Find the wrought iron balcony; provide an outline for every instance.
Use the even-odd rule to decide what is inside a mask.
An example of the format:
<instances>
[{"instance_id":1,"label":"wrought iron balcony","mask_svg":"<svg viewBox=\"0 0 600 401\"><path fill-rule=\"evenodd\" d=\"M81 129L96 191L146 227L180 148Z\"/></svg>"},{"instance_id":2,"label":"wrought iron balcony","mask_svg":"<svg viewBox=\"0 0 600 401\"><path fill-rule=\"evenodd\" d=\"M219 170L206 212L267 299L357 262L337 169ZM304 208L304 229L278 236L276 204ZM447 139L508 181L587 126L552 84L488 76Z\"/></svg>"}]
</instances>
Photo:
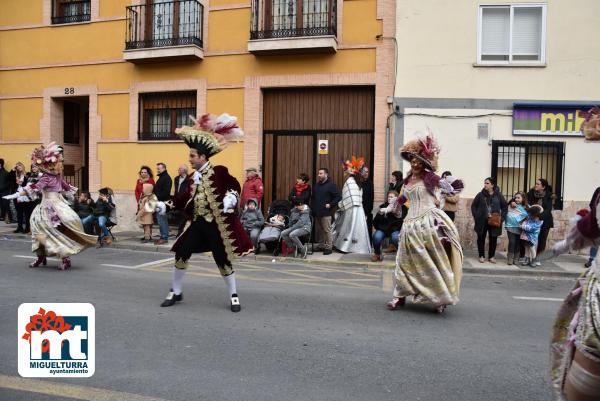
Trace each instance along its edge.
<instances>
[{"instance_id":1,"label":"wrought iron balcony","mask_svg":"<svg viewBox=\"0 0 600 401\"><path fill-rule=\"evenodd\" d=\"M317 36L336 35L336 0L274 0L270 1L260 0L252 0L252 28L250 36L251 40L260 39Z\"/></svg>"},{"instance_id":2,"label":"wrought iron balcony","mask_svg":"<svg viewBox=\"0 0 600 401\"><path fill-rule=\"evenodd\" d=\"M52 24L63 24L90 21L91 9L90 0L75 0L71 1L67 0L54 0L52 3Z\"/></svg>"},{"instance_id":3,"label":"wrought iron balcony","mask_svg":"<svg viewBox=\"0 0 600 401\"><path fill-rule=\"evenodd\" d=\"M335 38L337 33L337 0L252 0L252 15L249 50L256 52L270 52L280 50L322 49L335 51L337 46ZM271 42L265 45L257 42L266 40ZM302 44L298 39L311 39ZM272 43L277 40L283 40L279 43Z\"/></svg>"},{"instance_id":4,"label":"wrought iron balcony","mask_svg":"<svg viewBox=\"0 0 600 401\"><path fill-rule=\"evenodd\" d=\"M145 50L159 48L189 46L202 50L203 44L202 36L203 28L203 20L204 6L197 0L164 1L154 0L154 3L127 7L126 53L131 50ZM179 51L163 52L164 56L157 57L199 56L197 51L193 54L188 54L189 52L178 50ZM124 57L130 61L131 57ZM143 58L155 58L154 56Z\"/></svg>"}]
</instances>

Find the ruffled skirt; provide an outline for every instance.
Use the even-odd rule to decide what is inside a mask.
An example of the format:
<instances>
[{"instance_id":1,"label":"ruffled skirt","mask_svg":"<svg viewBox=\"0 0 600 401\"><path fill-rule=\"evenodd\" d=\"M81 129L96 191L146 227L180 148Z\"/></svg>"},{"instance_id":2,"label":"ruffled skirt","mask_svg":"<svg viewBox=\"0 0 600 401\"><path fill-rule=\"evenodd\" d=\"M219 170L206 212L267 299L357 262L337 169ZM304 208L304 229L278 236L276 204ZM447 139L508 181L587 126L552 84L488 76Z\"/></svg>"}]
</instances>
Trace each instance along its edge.
<instances>
[{"instance_id":1,"label":"ruffled skirt","mask_svg":"<svg viewBox=\"0 0 600 401\"><path fill-rule=\"evenodd\" d=\"M39 255L52 256L57 256L63 258L71 256L80 252L86 248L95 245L98 237L86 234L80 219L76 212L72 210L67 202L60 193L54 192L44 192L41 203L37 205L32 213L30 221L32 240L33 240L32 251Z\"/></svg>"},{"instance_id":2,"label":"ruffled skirt","mask_svg":"<svg viewBox=\"0 0 600 401\"><path fill-rule=\"evenodd\" d=\"M463 255L458 232L454 224L446 214L437 208L433 208L416 217L405 219L400 235L394 275L395 280L394 297L401 297L414 296L414 301L436 305L455 305L459 300L459 291L462 272L462 265Z\"/></svg>"}]
</instances>

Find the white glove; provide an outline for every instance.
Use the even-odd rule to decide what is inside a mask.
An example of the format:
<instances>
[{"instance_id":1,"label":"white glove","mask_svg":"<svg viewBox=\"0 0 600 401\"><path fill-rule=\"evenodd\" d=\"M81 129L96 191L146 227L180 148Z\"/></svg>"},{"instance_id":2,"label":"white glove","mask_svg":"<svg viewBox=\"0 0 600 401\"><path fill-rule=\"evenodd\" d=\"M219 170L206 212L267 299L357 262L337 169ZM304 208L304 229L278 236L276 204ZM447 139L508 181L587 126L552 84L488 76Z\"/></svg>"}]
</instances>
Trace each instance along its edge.
<instances>
[{"instance_id":1,"label":"white glove","mask_svg":"<svg viewBox=\"0 0 600 401\"><path fill-rule=\"evenodd\" d=\"M233 194L231 193L227 193L229 194L226 194L223 200L223 205L224 211L230 210L235 208L237 204L237 197Z\"/></svg>"},{"instance_id":2,"label":"white glove","mask_svg":"<svg viewBox=\"0 0 600 401\"><path fill-rule=\"evenodd\" d=\"M16 191L16 193L8 195L1 197L4 199L10 200L12 199L16 199L20 196L18 191L17 193Z\"/></svg>"},{"instance_id":3,"label":"white glove","mask_svg":"<svg viewBox=\"0 0 600 401\"><path fill-rule=\"evenodd\" d=\"M166 206L164 202L160 201L159 201L156 206L155 211L160 215L165 215L166 213Z\"/></svg>"},{"instance_id":4,"label":"white glove","mask_svg":"<svg viewBox=\"0 0 600 401\"><path fill-rule=\"evenodd\" d=\"M20 203L28 202L31 200L26 196L20 196L17 198L17 202Z\"/></svg>"}]
</instances>

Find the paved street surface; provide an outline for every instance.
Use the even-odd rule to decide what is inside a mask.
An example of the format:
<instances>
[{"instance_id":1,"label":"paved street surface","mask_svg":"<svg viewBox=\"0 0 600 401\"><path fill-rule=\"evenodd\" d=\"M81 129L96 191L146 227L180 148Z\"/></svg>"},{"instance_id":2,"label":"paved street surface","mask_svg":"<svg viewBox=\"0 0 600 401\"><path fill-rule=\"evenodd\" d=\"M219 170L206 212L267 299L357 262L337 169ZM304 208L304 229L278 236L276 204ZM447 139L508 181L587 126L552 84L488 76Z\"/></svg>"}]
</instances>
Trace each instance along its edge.
<instances>
[{"instance_id":1,"label":"paved street surface","mask_svg":"<svg viewBox=\"0 0 600 401\"><path fill-rule=\"evenodd\" d=\"M25 239L0 240L0 349L0 400L59 400L82 399L105 400L346 400L545 401L551 398L548 379L548 349L550 329L561 298L567 293L574 280L517 276L465 275L459 305L449 308L443 317L432 313L431 308L409 304L404 310L390 312L383 307L391 292L391 271L383 269L332 265L272 262L252 259L237 264L238 288L243 309L239 314L230 313L225 285L211 259L195 257L184 284L184 301L170 308L158 307L170 287L171 259L169 254L113 248L92 249L74 257L71 271L56 271L57 260L45 268L31 269L26 266L32 259L29 243ZM96 308L96 369L94 377L81 379L22 379L17 374L17 308L22 302L91 302Z\"/></svg>"}]
</instances>

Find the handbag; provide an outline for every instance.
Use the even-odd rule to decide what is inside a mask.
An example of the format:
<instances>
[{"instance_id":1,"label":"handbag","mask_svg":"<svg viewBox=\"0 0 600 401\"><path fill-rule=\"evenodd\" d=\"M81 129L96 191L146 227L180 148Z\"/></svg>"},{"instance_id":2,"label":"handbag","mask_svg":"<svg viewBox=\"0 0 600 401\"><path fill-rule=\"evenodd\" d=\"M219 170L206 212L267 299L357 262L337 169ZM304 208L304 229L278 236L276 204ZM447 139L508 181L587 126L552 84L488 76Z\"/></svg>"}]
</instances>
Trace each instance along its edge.
<instances>
[{"instance_id":1,"label":"handbag","mask_svg":"<svg viewBox=\"0 0 600 401\"><path fill-rule=\"evenodd\" d=\"M502 226L501 214L497 212L493 212L488 216L487 223L490 227L493 227L498 228Z\"/></svg>"}]
</instances>

